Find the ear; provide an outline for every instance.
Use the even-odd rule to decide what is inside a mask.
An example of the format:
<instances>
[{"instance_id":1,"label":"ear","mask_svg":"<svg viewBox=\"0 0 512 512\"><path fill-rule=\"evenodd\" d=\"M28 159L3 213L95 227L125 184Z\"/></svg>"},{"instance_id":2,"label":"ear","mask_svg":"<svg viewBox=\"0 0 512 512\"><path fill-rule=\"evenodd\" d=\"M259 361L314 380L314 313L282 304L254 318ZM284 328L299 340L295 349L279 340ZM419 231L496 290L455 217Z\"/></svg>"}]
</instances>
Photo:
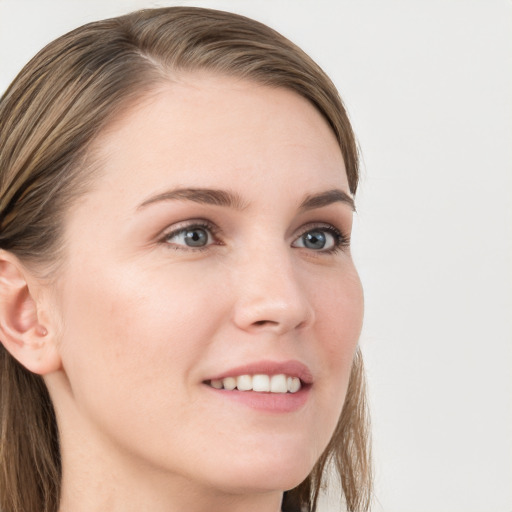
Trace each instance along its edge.
<instances>
[{"instance_id":1,"label":"ear","mask_svg":"<svg viewBox=\"0 0 512 512\"><path fill-rule=\"evenodd\" d=\"M53 335L46 326L41 324L39 320L38 302L34 293L39 289L34 278L15 256L8 252L0 250L0 341L8 352L26 368L33 373L44 375L57 370L62 366ZM34 285L29 287L29 282Z\"/></svg>"}]
</instances>

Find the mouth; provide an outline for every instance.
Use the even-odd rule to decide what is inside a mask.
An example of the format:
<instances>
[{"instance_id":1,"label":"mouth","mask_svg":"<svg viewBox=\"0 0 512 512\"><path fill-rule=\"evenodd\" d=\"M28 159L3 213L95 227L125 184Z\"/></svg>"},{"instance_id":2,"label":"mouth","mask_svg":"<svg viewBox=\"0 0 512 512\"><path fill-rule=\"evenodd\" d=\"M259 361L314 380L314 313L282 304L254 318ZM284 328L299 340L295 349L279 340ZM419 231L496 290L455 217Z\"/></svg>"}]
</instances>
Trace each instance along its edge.
<instances>
[{"instance_id":1,"label":"mouth","mask_svg":"<svg viewBox=\"0 0 512 512\"><path fill-rule=\"evenodd\" d=\"M233 390L244 391L251 391L265 393L286 394L288 393L293 394L299 392L304 386L308 386L298 377L281 373L272 375L268 374L246 374L235 376L229 376L224 378L205 381L206 384L215 389L233 391Z\"/></svg>"},{"instance_id":2,"label":"mouth","mask_svg":"<svg viewBox=\"0 0 512 512\"><path fill-rule=\"evenodd\" d=\"M277 361L264 360L236 367L213 376L202 382L216 396L222 400L226 399L243 404L253 409L269 413L287 413L300 410L310 398L313 385L313 375L307 366L297 360Z\"/></svg>"}]
</instances>

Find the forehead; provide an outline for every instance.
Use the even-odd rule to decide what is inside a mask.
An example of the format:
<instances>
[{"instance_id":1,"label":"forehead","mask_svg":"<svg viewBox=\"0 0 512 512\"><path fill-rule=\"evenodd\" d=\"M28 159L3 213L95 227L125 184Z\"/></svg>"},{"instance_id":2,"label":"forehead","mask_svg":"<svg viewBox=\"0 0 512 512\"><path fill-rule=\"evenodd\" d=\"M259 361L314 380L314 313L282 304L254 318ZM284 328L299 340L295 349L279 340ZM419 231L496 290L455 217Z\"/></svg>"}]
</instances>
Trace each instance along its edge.
<instances>
[{"instance_id":1,"label":"forehead","mask_svg":"<svg viewBox=\"0 0 512 512\"><path fill-rule=\"evenodd\" d=\"M241 185L254 184L262 178L278 181L301 181L309 188L325 188L327 180L334 187L348 188L343 158L334 134L324 118L309 101L290 90L265 86L239 79L201 74L182 75L178 80L162 84L146 95L106 129L97 139L93 153L102 169L103 180L114 186L157 192L163 185L162 180L174 181L176 185L203 186Z\"/></svg>"}]
</instances>

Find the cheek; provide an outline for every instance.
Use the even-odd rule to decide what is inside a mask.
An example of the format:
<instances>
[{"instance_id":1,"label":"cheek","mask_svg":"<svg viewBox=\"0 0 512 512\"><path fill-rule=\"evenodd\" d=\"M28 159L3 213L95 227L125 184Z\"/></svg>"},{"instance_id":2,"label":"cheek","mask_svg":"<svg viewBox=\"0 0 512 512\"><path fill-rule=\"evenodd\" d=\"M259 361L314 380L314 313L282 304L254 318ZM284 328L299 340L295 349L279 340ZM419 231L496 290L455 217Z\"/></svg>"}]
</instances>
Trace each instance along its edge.
<instances>
[{"instance_id":1,"label":"cheek","mask_svg":"<svg viewBox=\"0 0 512 512\"><path fill-rule=\"evenodd\" d=\"M77 422L85 419L85 425L92 425L93 432L100 430L126 450L167 465L171 452L175 458L193 449L192 438L207 438L197 404L197 363L207 354L219 321L226 316L223 312L224 302L219 296L213 302L210 293L213 283L204 283L204 276L196 276L192 273L178 272L142 265L145 271L134 272L130 267L111 269L96 274L96 279L76 279L70 282L65 298L64 316L63 363L71 389L75 410L79 411ZM138 447L144 447L145 452L140 452Z\"/></svg>"},{"instance_id":2,"label":"cheek","mask_svg":"<svg viewBox=\"0 0 512 512\"><path fill-rule=\"evenodd\" d=\"M329 280L324 293L315 294L316 325L323 357L323 372L330 382L327 392L331 404L338 403L340 410L344 401L354 357L362 327L364 308L364 300L362 287L358 274L354 267L350 266L334 278Z\"/></svg>"},{"instance_id":3,"label":"cheek","mask_svg":"<svg viewBox=\"0 0 512 512\"><path fill-rule=\"evenodd\" d=\"M192 275L174 274L170 277L169 272L148 269L144 272L136 272L128 267L102 272L97 270L95 280L75 278L65 290L63 308L64 314L63 363L71 383L90 398L99 395L112 399L111 394L130 394L130 402L145 389L152 397L151 389L161 389L167 396L182 385L199 354L205 349L204 340L211 339L210 330L216 327L204 315L217 316L212 309L211 297L201 291L209 287L197 286ZM157 272L158 278L150 278Z\"/></svg>"},{"instance_id":4,"label":"cheek","mask_svg":"<svg viewBox=\"0 0 512 512\"><path fill-rule=\"evenodd\" d=\"M346 353L353 354L361 332L364 309L364 302L362 286L356 270L352 265L330 279L326 280L324 289L314 294L317 327L321 330L326 349L333 355L335 360Z\"/></svg>"}]
</instances>

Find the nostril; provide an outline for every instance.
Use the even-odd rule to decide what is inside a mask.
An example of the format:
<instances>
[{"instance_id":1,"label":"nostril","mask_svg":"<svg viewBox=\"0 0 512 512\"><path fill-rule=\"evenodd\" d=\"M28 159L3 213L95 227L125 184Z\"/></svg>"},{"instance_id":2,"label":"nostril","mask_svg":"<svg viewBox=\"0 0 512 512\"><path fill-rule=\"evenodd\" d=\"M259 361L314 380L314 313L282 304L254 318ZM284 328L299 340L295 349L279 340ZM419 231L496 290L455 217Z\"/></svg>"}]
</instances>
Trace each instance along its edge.
<instances>
[{"instance_id":1,"label":"nostril","mask_svg":"<svg viewBox=\"0 0 512 512\"><path fill-rule=\"evenodd\" d=\"M278 322L273 321L269 320L259 320L261 321L256 321L255 320L254 325L259 326L263 326L268 324L271 325L276 325Z\"/></svg>"}]
</instances>

